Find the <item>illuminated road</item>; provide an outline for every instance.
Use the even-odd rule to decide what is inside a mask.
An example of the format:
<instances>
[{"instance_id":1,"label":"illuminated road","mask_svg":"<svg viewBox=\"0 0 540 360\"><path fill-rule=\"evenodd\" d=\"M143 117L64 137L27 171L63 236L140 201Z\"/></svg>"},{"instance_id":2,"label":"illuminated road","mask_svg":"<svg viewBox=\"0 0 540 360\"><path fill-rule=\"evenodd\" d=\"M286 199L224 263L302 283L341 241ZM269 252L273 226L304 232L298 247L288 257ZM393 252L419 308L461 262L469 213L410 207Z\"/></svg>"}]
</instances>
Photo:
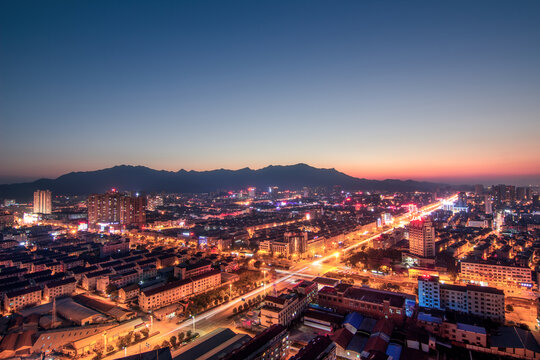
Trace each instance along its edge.
<instances>
[{"instance_id":1,"label":"illuminated road","mask_svg":"<svg viewBox=\"0 0 540 360\"><path fill-rule=\"evenodd\" d=\"M301 275L312 275L308 272L314 267L318 266L324 262L339 257L340 253L344 253L352 250L377 238L383 234L392 232L394 229L392 228L387 230L379 232L373 235L330 255L328 255L310 263L296 265L301 268L291 270L288 274L266 285L266 289L269 290L275 286L294 277ZM217 326L218 318L222 320L227 312L232 313L232 308L244 303L244 299L248 299L264 292L264 287L260 287L235 299L200 314L195 317L195 325L197 328L197 323L207 320L211 320ZM192 329L193 323L192 319L188 319L181 324L167 331L161 332L167 323L154 322L154 328L152 331L160 330L160 334L148 339L149 348L153 348L156 345L160 345L164 340L168 340L172 335L176 335L181 331L186 331ZM443 201L438 202L419 209L417 216L424 216L443 206ZM139 344L128 347L126 350L126 355L134 355L139 353L140 349ZM402 226L411 221L409 214L396 218L396 223ZM103 359L114 359L124 357L124 352L119 352ZM446 201L455 201L457 198L457 194L446 199ZM150 349L145 349L143 344L143 352Z\"/></svg>"}]
</instances>

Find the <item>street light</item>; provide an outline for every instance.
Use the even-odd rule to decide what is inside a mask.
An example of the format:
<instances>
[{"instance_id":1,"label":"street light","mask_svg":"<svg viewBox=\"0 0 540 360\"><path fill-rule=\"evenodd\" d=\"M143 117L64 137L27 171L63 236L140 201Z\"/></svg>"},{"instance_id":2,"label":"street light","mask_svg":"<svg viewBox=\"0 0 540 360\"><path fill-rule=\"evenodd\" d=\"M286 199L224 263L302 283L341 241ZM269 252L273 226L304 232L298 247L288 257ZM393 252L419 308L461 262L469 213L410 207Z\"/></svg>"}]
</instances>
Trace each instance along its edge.
<instances>
[{"instance_id":1,"label":"street light","mask_svg":"<svg viewBox=\"0 0 540 360\"><path fill-rule=\"evenodd\" d=\"M195 315L192 315L193 323L193 331L195 334Z\"/></svg>"},{"instance_id":2,"label":"street light","mask_svg":"<svg viewBox=\"0 0 540 360\"><path fill-rule=\"evenodd\" d=\"M230 290L230 300L232 300L232 284L233 283L229 284Z\"/></svg>"}]
</instances>

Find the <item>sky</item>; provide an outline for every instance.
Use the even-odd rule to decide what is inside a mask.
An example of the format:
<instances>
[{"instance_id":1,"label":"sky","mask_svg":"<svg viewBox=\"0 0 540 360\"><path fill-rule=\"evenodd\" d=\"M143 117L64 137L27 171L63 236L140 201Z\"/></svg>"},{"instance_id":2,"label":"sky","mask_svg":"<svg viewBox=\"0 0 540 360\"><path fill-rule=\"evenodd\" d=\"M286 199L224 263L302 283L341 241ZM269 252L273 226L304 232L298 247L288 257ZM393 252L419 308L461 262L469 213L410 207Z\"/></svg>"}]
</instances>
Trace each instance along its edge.
<instances>
[{"instance_id":1,"label":"sky","mask_svg":"<svg viewBox=\"0 0 540 360\"><path fill-rule=\"evenodd\" d=\"M95 0L81 1L50 1L5 0L0 3L0 183L58 176L67 172L99 169L121 164L142 165L165 170L202 170L306 163L316 167L335 168L352 176L377 179L391 178L440 180L448 182L506 182L540 183L540 1L368 1L264 1L136 1Z\"/></svg>"}]
</instances>

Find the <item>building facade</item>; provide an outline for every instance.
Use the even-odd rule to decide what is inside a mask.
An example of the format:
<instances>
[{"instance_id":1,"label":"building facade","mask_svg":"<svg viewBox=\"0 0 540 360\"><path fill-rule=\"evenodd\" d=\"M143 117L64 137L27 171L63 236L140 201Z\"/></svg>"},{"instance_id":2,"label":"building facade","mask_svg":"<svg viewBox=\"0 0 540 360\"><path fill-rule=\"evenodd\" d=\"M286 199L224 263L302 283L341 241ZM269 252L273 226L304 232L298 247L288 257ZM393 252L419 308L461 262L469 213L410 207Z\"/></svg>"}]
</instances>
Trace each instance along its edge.
<instances>
[{"instance_id":1,"label":"building facade","mask_svg":"<svg viewBox=\"0 0 540 360\"><path fill-rule=\"evenodd\" d=\"M131 196L114 191L103 194L94 194L89 196L87 201L88 215L88 222L89 226L94 228L99 224L117 224L123 226L141 226L145 224L146 220L145 212L146 198L141 196Z\"/></svg>"},{"instance_id":2,"label":"building facade","mask_svg":"<svg viewBox=\"0 0 540 360\"><path fill-rule=\"evenodd\" d=\"M499 322L504 322L505 318L505 300L504 291L492 287L471 285L462 286L458 285L440 284L438 277L418 277L419 300L419 305L423 307L435 309L450 310L493 320Z\"/></svg>"},{"instance_id":3,"label":"building facade","mask_svg":"<svg viewBox=\"0 0 540 360\"><path fill-rule=\"evenodd\" d=\"M416 300L415 296L394 292L379 290L366 287L362 287L345 284L340 284L334 287L326 286L321 289L318 294L318 304L323 307L332 308L343 313L353 312L355 311L365 315L377 318L389 318L401 323L410 312L409 304L414 307Z\"/></svg>"},{"instance_id":4,"label":"building facade","mask_svg":"<svg viewBox=\"0 0 540 360\"><path fill-rule=\"evenodd\" d=\"M221 284L221 273L219 270L215 270L193 277L171 282L153 289L140 291L139 300L139 306L143 311L148 312L177 302L190 296L201 293L219 287Z\"/></svg>"},{"instance_id":5,"label":"building facade","mask_svg":"<svg viewBox=\"0 0 540 360\"><path fill-rule=\"evenodd\" d=\"M435 257L435 228L430 220L414 220L410 222L409 229L409 250L411 254L421 257L427 258L431 258Z\"/></svg>"},{"instance_id":6,"label":"building facade","mask_svg":"<svg viewBox=\"0 0 540 360\"><path fill-rule=\"evenodd\" d=\"M532 287L532 272L530 268L526 267L522 267L489 261L479 260L468 260L466 259L461 261L460 266L460 279L466 281L476 284L494 286L503 288L506 287Z\"/></svg>"},{"instance_id":7,"label":"building facade","mask_svg":"<svg viewBox=\"0 0 540 360\"><path fill-rule=\"evenodd\" d=\"M34 193L33 212L37 214L52 214L52 196L50 190L36 190Z\"/></svg>"}]
</instances>

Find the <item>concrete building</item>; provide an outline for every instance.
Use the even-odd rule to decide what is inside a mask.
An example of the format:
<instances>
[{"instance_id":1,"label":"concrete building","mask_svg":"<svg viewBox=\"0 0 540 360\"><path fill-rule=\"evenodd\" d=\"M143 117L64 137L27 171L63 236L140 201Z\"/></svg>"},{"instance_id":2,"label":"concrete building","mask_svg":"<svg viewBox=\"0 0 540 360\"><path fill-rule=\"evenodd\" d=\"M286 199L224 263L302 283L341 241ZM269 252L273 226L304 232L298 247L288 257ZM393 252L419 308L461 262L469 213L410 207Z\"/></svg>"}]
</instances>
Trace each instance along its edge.
<instances>
[{"instance_id":1,"label":"concrete building","mask_svg":"<svg viewBox=\"0 0 540 360\"><path fill-rule=\"evenodd\" d=\"M340 312L346 313L355 311L366 316L370 316L376 318L389 318L399 323L405 320L405 316L412 315L416 302L416 296L406 294L344 284L340 284L334 287L325 287L319 291L318 298L318 302L321 306L338 310Z\"/></svg>"},{"instance_id":2,"label":"concrete building","mask_svg":"<svg viewBox=\"0 0 540 360\"><path fill-rule=\"evenodd\" d=\"M265 303L260 312L260 322L262 326L269 326L279 324L286 326L290 324L292 320L300 316L301 312L307 307L307 299L303 296L295 292L290 292L292 293L282 295L278 297L272 296L266 296Z\"/></svg>"},{"instance_id":3,"label":"concrete building","mask_svg":"<svg viewBox=\"0 0 540 360\"><path fill-rule=\"evenodd\" d=\"M7 313L14 313L26 307L37 304L41 302L42 294L42 289L38 286L34 286L28 288L17 290L11 292L7 292L4 296L4 311Z\"/></svg>"},{"instance_id":4,"label":"concrete building","mask_svg":"<svg viewBox=\"0 0 540 360\"><path fill-rule=\"evenodd\" d=\"M265 303L260 312L260 324L263 326L270 326L276 324L280 324L286 326L290 324L292 320L300 316L303 311L307 308L310 303L316 300L318 287L316 283L308 281L300 281L290 293L281 295L277 297L273 296L267 296L265 299Z\"/></svg>"},{"instance_id":5,"label":"concrete building","mask_svg":"<svg viewBox=\"0 0 540 360\"><path fill-rule=\"evenodd\" d=\"M273 325L257 335L238 349L234 350L225 357L224 360L277 360L286 359L289 353L289 349L290 343L287 328L281 325Z\"/></svg>"},{"instance_id":6,"label":"concrete building","mask_svg":"<svg viewBox=\"0 0 540 360\"><path fill-rule=\"evenodd\" d=\"M181 280L177 280L155 288L141 291L139 298L139 306L142 310L147 312L166 306L193 295L201 293L219 287L221 284L221 272L218 270L215 270L193 277Z\"/></svg>"},{"instance_id":7,"label":"concrete building","mask_svg":"<svg viewBox=\"0 0 540 360\"><path fill-rule=\"evenodd\" d=\"M427 258L431 258L435 257L435 228L430 220L414 220L410 222L409 229L409 250L411 254L421 257Z\"/></svg>"},{"instance_id":8,"label":"concrete building","mask_svg":"<svg viewBox=\"0 0 540 360\"><path fill-rule=\"evenodd\" d=\"M181 348L180 352L176 357L177 359L188 360L216 360L221 359L232 351L237 349L252 339L248 334L236 334L231 330L227 328L217 328L211 332L197 339L191 343Z\"/></svg>"},{"instance_id":9,"label":"concrete building","mask_svg":"<svg viewBox=\"0 0 540 360\"><path fill-rule=\"evenodd\" d=\"M74 277L70 277L65 279L54 281L47 283L46 284L43 290L43 298L47 301L51 301L55 298L64 296L68 296L74 293L76 288L76 281Z\"/></svg>"},{"instance_id":10,"label":"concrete building","mask_svg":"<svg viewBox=\"0 0 540 360\"><path fill-rule=\"evenodd\" d=\"M174 268L174 275L176 278L183 279L203 274L212 270L212 263L207 260L201 260L196 263L192 264L180 264Z\"/></svg>"},{"instance_id":11,"label":"concrete building","mask_svg":"<svg viewBox=\"0 0 540 360\"><path fill-rule=\"evenodd\" d=\"M440 284L438 277L418 277L419 299L419 303L421 307L456 311L494 320L500 322L504 322L505 318L505 302L504 291L489 287L470 285L464 286L445 284Z\"/></svg>"},{"instance_id":12,"label":"concrete building","mask_svg":"<svg viewBox=\"0 0 540 360\"><path fill-rule=\"evenodd\" d=\"M504 288L510 287L515 288L525 287L529 288L533 286L532 275L531 269L527 267L521 267L500 262L487 261L481 260L465 259L460 262L460 279L476 284L494 286Z\"/></svg>"},{"instance_id":13,"label":"concrete building","mask_svg":"<svg viewBox=\"0 0 540 360\"><path fill-rule=\"evenodd\" d=\"M146 220L145 214L146 198L141 196L131 196L119 193L114 190L104 194L94 194L89 196L87 201L88 215L88 224L90 228L96 228L100 224L109 225L116 224L122 226L141 226L145 224Z\"/></svg>"},{"instance_id":14,"label":"concrete building","mask_svg":"<svg viewBox=\"0 0 540 360\"><path fill-rule=\"evenodd\" d=\"M313 339L305 346L294 356L289 359L291 360L335 360L337 355L336 352L336 344L327 336L318 336Z\"/></svg>"},{"instance_id":15,"label":"concrete building","mask_svg":"<svg viewBox=\"0 0 540 360\"><path fill-rule=\"evenodd\" d=\"M123 303L126 303L137 299L140 293L140 288L138 284L132 284L123 287L119 289L118 293L119 301Z\"/></svg>"},{"instance_id":16,"label":"concrete building","mask_svg":"<svg viewBox=\"0 0 540 360\"><path fill-rule=\"evenodd\" d=\"M50 190L36 190L34 193L33 212L37 214L52 214L52 196Z\"/></svg>"},{"instance_id":17,"label":"concrete building","mask_svg":"<svg viewBox=\"0 0 540 360\"><path fill-rule=\"evenodd\" d=\"M422 276L418 278L418 302L420 307L424 307L437 309L441 309L440 296L440 285L438 277L430 276Z\"/></svg>"}]
</instances>

